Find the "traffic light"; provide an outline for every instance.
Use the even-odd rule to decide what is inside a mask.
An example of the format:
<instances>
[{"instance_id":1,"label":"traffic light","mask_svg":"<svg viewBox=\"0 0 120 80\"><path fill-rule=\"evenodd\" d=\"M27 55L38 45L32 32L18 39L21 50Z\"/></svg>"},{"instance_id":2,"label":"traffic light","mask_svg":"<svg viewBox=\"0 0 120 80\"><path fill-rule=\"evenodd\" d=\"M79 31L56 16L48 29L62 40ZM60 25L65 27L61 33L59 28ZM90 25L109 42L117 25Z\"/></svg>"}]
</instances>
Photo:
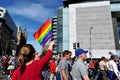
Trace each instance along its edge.
<instances>
[{"instance_id":1,"label":"traffic light","mask_svg":"<svg viewBox=\"0 0 120 80\"><path fill-rule=\"evenodd\" d=\"M77 48L80 48L79 41L77 44Z\"/></svg>"},{"instance_id":2,"label":"traffic light","mask_svg":"<svg viewBox=\"0 0 120 80\"><path fill-rule=\"evenodd\" d=\"M76 43L73 43L73 49L76 49Z\"/></svg>"}]
</instances>

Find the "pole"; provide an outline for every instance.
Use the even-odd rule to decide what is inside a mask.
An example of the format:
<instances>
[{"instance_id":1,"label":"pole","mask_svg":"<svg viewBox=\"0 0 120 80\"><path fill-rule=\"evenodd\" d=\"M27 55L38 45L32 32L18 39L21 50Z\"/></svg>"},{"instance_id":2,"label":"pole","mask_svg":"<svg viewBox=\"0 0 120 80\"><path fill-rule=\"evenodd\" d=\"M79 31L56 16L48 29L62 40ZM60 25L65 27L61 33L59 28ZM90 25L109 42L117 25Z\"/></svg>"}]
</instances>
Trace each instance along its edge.
<instances>
[{"instance_id":1,"label":"pole","mask_svg":"<svg viewBox=\"0 0 120 80\"><path fill-rule=\"evenodd\" d=\"M90 57L92 61L92 51L91 53L92 49L91 40L91 32L93 28L94 27L90 27Z\"/></svg>"}]
</instances>

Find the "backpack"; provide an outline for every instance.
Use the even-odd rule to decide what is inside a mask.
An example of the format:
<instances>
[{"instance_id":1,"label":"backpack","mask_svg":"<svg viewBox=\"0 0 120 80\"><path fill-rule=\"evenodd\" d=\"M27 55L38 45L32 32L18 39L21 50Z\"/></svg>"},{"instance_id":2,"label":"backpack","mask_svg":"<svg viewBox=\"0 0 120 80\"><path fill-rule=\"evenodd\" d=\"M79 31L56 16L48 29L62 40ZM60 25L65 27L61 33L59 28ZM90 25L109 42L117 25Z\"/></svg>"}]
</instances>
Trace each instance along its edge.
<instances>
[{"instance_id":1,"label":"backpack","mask_svg":"<svg viewBox=\"0 0 120 80\"><path fill-rule=\"evenodd\" d=\"M119 72L120 70L120 62L119 61L117 65Z\"/></svg>"}]
</instances>

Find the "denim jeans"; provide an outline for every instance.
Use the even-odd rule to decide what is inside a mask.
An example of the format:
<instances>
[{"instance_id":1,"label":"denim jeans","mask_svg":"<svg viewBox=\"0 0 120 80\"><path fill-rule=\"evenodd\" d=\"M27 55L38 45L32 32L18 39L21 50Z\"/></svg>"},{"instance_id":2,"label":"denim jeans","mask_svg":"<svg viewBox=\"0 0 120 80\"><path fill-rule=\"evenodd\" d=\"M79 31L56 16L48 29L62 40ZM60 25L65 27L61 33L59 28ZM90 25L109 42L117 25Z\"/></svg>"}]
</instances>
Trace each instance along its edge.
<instances>
[{"instance_id":1,"label":"denim jeans","mask_svg":"<svg viewBox=\"0 0 120 80\"><path fill-rule=\"evenodd\" d=\"M56 72L56 80L61 80L61 76L60 72Z\"/></svg>"},{"instance_id":2,"label":"denim jeans","mask_svg":"<svg viewBox=\"0 0 120 80\"><path fill-rule=\"evenodd\" d=\"M115 73L113 72L115 71L109 71L108 76L109 74L109 79L112 80L118 80L118 79Z\"/></svg>"}]
</instances>

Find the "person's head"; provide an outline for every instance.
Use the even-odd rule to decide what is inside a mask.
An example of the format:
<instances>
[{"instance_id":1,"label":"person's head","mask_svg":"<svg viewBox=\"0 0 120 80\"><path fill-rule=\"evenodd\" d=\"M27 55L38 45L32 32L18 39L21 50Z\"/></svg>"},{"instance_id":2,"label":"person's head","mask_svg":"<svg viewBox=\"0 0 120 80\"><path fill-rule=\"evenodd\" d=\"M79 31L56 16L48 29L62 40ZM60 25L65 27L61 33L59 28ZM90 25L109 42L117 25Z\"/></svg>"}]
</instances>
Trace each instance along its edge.
<instances>
[{"instance_id":1,"label":"person's head","mask_svg":"<svg viewBox=\"0 0 120 80\"><path fill-rule=\"evenodd\" d=\"M107 59L104 57L105 56L101 57L101 60L105 61Z\"/></svg>"},{"instance_id":2,"label":"person's head","mask_svg":"<svg viewBox=\"0 0 120 80\"><path fill-rule=\"evenodd\" d=\"M111 60L115 60L113 61L118 62L119 60L119 59L118 55L111 55Z\"/></svg>"},{"instance_id":3,"label":"person's head","mask_svg":"<svg viewBox=\"0 0 120 80\"><path fill-rule=\"evenodd\" d=\"M50 59L55 62L56 59L53 57Z\"/></svg>"},{"instance_id":4,"label":"person's head","mask_svg":"<svg viewBox=\"0 0 120 80\"><path fill-rule=\"evenodd\" d=\"M66 57L64 58L69 59L72 54L72 52L68 50L65 50L63 53L63 57Z\"/></svg>"},{"instance_id":5,"label":"person's head","mask_svg":"<svg viewBox=\"0 0 120 80\"><path fill-rule=\"evenodd\" d=\"M114 60L114 55L111 55L110 58L112 60Z\"/></svg>"},{"instance_id":6,"label":"person's head","mask_svg":"<svg viewBox=\"0 0 120 80\"><path fill-rule=\"evenodd\" d=\"M80 48L78 48L77 50L76 48L75 54L78 58L79 59L86 60L87 56L86 53L89 52Z\"/></svg>"},{"instance_id":7,"label":"person's head","mask_svg":"<svg viewBox=\"0 0 120 80\"><path fill-rule=\"evenodd\" d=\"M63 56L63 54L61 52L59 55L59 58L62 58Z\"/></svg>"},{"instance_id":8,"label":"person's head","mask_svg":"<svg viewBox=\"0 0 120 80\"><path fill-rule=\"evenodd\" d=\"M22 74L24 71L26 67L26 63L29 62L35 58L35 51L34 47L30 44L27 44L23 46L20 51L19 54L18 60L20 65L20 73Z\"/></svg>"}]
</instances>

